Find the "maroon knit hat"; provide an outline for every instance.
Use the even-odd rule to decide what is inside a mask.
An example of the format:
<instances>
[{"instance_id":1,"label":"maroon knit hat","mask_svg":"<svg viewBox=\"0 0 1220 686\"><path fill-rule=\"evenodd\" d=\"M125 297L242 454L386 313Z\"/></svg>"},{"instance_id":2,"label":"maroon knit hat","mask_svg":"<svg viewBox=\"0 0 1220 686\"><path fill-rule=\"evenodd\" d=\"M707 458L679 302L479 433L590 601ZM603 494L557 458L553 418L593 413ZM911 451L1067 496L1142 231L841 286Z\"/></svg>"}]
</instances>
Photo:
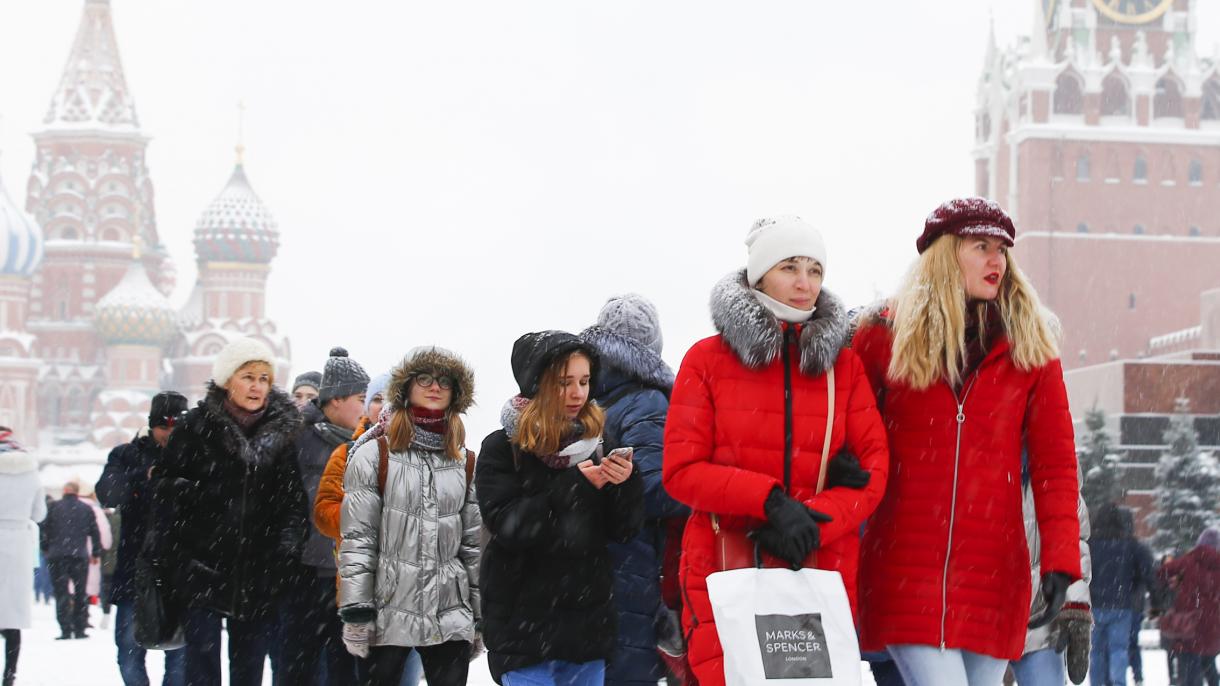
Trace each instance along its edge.
<instances>
[{"instance_id":1,"label":"maroon knit hat","mask_svg":"<svg viewBox=\"0 0 1220 686\"><path fill-rule=\"evenodd\" d=\"M971 236L989 236L1001 239L1010 247L1014 244L1015 228L1010 217L995 202L979 197L953 199L937 207L926 219L923 233L916 241L917 250L921 255L940 235L951 234L964 237Z\"/></svg>"}]
</instances>

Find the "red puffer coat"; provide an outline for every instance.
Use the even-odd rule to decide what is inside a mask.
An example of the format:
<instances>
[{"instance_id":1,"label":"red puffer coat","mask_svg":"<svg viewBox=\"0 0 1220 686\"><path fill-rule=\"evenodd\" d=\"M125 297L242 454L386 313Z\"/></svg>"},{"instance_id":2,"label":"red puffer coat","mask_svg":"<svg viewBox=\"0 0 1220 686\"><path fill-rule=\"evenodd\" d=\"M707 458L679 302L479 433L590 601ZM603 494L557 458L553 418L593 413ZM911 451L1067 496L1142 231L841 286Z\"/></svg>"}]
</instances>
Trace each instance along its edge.
<instances>
[{"instance_id":1,"label":"red puffer coat","mask_svg":"<svg viewBox=\"0 0 1220 686\"><path fill-rule=\"evenodd\" d=\"M918 391L889 380L886 373L891 359L891 330L885 321L866 322L854 337L853 349L863 362L879 398L889 437L892 465L888 492L865 531L859 580L862 648L877 651L889 645L914 644L967 650L1003 659L1020 659L1025 638L1031 598L1030 564L1022 514L1021 456L1023 445L1028 451L1041 545L1041 573L1062 572L1074 580L1081 578L1079 539L1077 467L1071 419L1059 360L1029 371L1020 371L1009 356L1009 341L1001 335L958 394L946 382Z\"/></svg>"},{"instance_id":2,"label":"red puffer coat","mask_svg":"<svg viewBox=\"0 0 1220 686\"><path fill-rule=\"evenodd\" d=\"M813 319L802 325L783 325L750 294L743 271L723 279L712 294L712 315L720 335L697 342L685 356L673 389L664 440L663 484L670 495L694 509L684 534L680 577L685 601L683 624L689 638L689 659L701 686L724 684L723 659L704 578L716 570L710 513L719 514L721 529L751 530L765 524L764 501L773 488L784 485L785 445L785 390L790 387L792 416L791 495L834 519L820 526L821 544L816 567L840 571L854 606L860 525L874 510L886 487L888 455L885 433L860 361L846 348L848 322L840 303L823 289ZM836 403L830 455L847 447L872 474L866 489L831 488L815 496L827 417L827 383L824 371L833 365L836 376ZM781 354L785 339L790 340L787 355Z\"/></svg>"}]
</instances>

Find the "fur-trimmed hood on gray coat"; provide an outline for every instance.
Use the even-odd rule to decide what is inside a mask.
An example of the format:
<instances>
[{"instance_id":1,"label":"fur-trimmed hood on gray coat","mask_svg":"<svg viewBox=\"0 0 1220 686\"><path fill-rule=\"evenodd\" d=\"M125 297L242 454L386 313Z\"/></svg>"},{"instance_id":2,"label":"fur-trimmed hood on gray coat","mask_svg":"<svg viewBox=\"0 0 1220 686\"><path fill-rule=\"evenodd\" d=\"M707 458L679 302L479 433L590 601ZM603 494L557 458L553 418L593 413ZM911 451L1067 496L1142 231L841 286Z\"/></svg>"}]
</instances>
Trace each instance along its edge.
<instances>
[{"instance_id":1,"label":"fur-trimmed hood on gray coat","mask_svg":"<svg viewBox=\"0 0 1220 686\"><path fill-rule=\"evenodd\" d=\"M714 325L724 341L746 367L757 369L769 365L780 355L783 338L782 323L752 294L747 282L746 273L743 268L726 276L717 283L712 292L710 305ZM815 312L809 321L800 325L800 371L807 376L820 376L834 365L840 352L849 342L849 323L847 313L840 300L826 289L822 289L815 303Z\"/></svg>"}]
</instances>

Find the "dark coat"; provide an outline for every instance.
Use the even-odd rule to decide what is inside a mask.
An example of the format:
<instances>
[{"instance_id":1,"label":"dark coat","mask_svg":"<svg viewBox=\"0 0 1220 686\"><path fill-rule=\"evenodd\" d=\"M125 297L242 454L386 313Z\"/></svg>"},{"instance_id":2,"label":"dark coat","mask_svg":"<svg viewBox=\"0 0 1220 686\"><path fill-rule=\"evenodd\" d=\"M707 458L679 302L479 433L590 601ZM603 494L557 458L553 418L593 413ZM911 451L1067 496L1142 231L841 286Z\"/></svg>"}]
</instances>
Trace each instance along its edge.
<instances>
[{"instance_id":1,"label":"dark coat","mask_svg":"<svg viewBox=\"0 0 1220 686\"><path fill-rule=\"evenodd\" d=\"M227 392L211 384L204 400L186 414L156 464L150 486L153 497L149 553L162 570L167 570L175 604L209 609L225 616L245 619L269 613L280 582L289 567L298 562L308 525L306 503L296 462L294 440L301 418L288 396L276 388L269 394L265 414L247 436L222 406Z\"/></svg>"},{"instance_id":2,"label":"dark coat","mask_svg":"<svg viewBox=\"0 0 1220 686\"><path fill-rule=\"evenodd\" d=\"M303 423L296 437L297 460L301 481L307 502L312 509L326 465L335 449L351 440L352 430L341 428L329 422L324 413L315 403L309 403L302 410ZM337 574L334 541L311 524L302 554L302 562L316 569L318 575L332 577Z\"/></svg>"},{"instance_id":3,"label":"dark coat","mask_svg":"<svg viewBox=\"0 0 1220 686\"><path fill-rule=\"evenodd\" d=\"M135 561L144 539L149 508L147 492L148 472L162 451L150 436L141 436L128 443L115 447L109 454L106 465L95 487L96 496L102 506L117 509L121 516L116 564L113 579L112 599L115 604L134 601L134 588L132 582L135 569Z\"/></svg>"},{"instance_id":4,"label":"dark coat","mask_svg":"<svg viewBox=\"0 0 1220 686\"><path fill-rule=\"evenodd\" d=\"M596 489L575 468L551 469L530 453L516 455L504 430L498 430L484 439L476 469L476 492L484 523L492 536L482 555L479 578L482 589L483 636L489 653L488 665L497 684L506 672L553 660L580 662L610 658L615 645L615 612L612 600L612 574L607 542L626 542L639 532L644 516L642 480L637 469L625 483Z\"/></svg>"},{"instance_id":5,"label":"dark coat","mask_svg":"<svg viewBox=\"0 0 1220 686\"><path fill-rule=\"evenodd\" d=\"M634 448L633 463L643 481L645 512L645 521L640 533L628 543L609 545L614 573L614 597L618 615L618 636L615 654L607 666L606 684L646 683L654 684L666 674L656 649L655 619L662 605L660 583L661 564L665 541L664 519L687 516L690 510L669 496L662 486L662 450L665 422L674 375L659 355L635 341L600 327L590 327L580 336L596 349L601 359L601 370L592 394L606 411L604 450L630 446Z\"/></svg>"},{"instance_id":6,"label":"dark coat","mask_svg":"<svg viewBox=\"0 0 1220 686\"><path fill-rule=\"evenodd\" d=\"M49 560L60 558L88 558L91 554L87 542L91 540L93 554L100 557L102 549L99 530L93 509L74 494L65 494L61 500L51 503L41 529L41 546L45 558Z\"/></svg>"},{"instance_id":7,"label":"dark coat","mask_svg":"<svg viewBox=\"0 0 1220 686\"><path fill-rule=\"evenodd\" d=\"M1196 632L1189 640L1178 641L1174 648L1182 652L1208 656L1220 654L1220 551L1207 545L1198 545L1189 552L1162 567L1161 573L1167 581L1171 580L1176 589L1172 611L1184 613L1197 611L1199 615Z\"/></svg>"},{"instance_id":8,"label":"dark coat","mask_svg":"<svg viewBox=\"0 0 1220 686\"><path fill-rule=\"evenodd\" d=\"M1089 546L1093 569L1090 591L1092 607L1100 609L1130 609L1143 606L1142 599L1154 584L1151 553L1147 547L1135 539L1126 524L1121 510L1112 504L1100 508L1093 524Z\"/></svg>"}]
</instances>

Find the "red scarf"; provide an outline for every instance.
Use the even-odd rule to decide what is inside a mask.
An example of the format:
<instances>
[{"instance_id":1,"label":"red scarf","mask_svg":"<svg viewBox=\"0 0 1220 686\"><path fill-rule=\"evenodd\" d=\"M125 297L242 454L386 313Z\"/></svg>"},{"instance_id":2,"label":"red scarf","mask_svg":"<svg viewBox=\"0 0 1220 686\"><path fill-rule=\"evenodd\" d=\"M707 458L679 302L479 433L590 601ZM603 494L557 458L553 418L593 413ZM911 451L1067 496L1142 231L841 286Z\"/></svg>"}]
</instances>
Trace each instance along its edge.
<instances>
[{"instance_id":1,"label":"red scarf","mask_svg":"<svg viewBox=\"0 0 1220 686\"><path fill-rule=\"evenodd\" d=\"M409 409L411 414L412 420L415 426L422 430L437 434L444 435L447 430L447 420L445 417L445 410L430 410L430 409L411 406Z\"/></svg>"},{"instance_id":2,"label":"red scarf","mask_svg":"<svg viewBox=\"0 0 1220 686\"><path fill-rule=\"evenodd\" d=\"M235 404L227 394L226 394L223 404L224 409L229 415L239 426L244 433L249 435L253 429L263 417L266 411L266 404L258 410L252 412L244 409Z\"/></svg>"}]
</instances>

